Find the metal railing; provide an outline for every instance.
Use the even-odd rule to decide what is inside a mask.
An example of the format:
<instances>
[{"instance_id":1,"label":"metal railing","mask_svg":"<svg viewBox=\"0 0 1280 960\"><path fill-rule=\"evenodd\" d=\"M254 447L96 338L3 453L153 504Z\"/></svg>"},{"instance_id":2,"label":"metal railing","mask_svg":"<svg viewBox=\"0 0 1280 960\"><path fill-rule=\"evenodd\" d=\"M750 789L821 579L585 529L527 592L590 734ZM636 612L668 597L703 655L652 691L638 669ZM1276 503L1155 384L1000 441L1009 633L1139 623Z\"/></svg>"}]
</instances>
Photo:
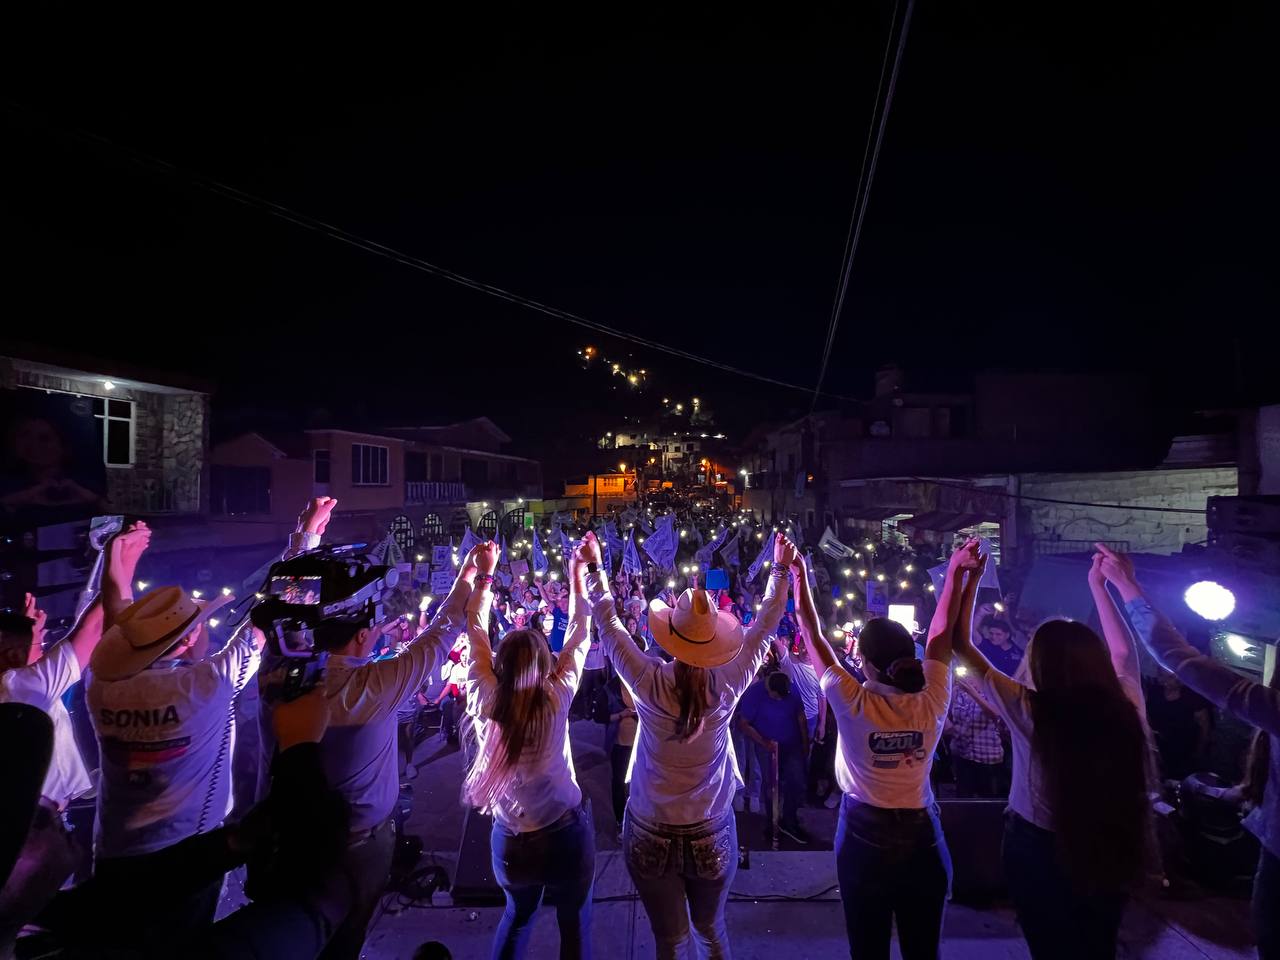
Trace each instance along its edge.
<instances>
[{"instance_id":1,"label":"metal railing","mask_svg":"<svg viewBox=\"0 0 1280 960\"><path fill-rule=\"evenodd\" d=\"M405 505L415 505L433 503L456 503L465 502L468 498L466 486L460 482L422 481L406 481Z\"/></svg>"}]
</instances>

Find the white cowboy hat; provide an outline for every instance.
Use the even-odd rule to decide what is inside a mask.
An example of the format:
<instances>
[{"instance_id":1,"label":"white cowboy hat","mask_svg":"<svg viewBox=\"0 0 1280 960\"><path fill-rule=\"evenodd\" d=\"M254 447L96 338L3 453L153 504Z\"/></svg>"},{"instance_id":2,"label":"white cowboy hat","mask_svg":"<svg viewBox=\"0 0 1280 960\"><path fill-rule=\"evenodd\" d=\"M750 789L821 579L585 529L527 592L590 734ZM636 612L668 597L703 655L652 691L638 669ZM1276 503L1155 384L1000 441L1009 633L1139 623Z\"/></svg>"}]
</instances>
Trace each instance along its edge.
<instances>
[{"instance_id":1,"label":"white cowboy hat","mask_svg":"<svg viewBox=\"0 0 1280 960\"><path fill-rule=\"evenodd\" d=\"M691 588L682 592L673 608L657 598L649 604L649 628L656 642L677 660L696 667L716 667L728 663L740 650L745 639L740 622L730 612L718 610L705 590Z\"/></svg>"},{"instance_id":2,"label":"white cowboy hat","mask_svg":"<svg viewBox=\"0 0 1280 960\"><path fill-rule=\"evenodd\" d=\"M104 633L90 660L90 666L96 679L112 681L123 679L137 674L174 649L179 642L222 607L235 599L231 596L221 596L200 603L189 596L178 586L155 589L134 602L121 613L112 627Z\"/></svg>"}]
</instances>

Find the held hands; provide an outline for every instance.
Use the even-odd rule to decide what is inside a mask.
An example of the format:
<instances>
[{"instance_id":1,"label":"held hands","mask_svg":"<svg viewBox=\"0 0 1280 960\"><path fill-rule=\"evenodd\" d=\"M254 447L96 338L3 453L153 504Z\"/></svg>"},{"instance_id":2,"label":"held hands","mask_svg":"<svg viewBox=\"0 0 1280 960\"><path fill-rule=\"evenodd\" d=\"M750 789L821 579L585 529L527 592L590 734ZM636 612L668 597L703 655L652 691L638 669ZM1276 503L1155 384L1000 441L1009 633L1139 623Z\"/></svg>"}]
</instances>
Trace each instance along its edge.
<instances>
[{"instance_id":1,"label":"held hands","mask_svg":"<svg viewBox=\"0 0 1280 960\"><path fill-rule=\"evenodd\" d=\"M1140 588L1138 584L1132 559L1126 554L1117 552L1101 543L1095 543L1096 550L1089 576L1090 586L1094 585L1096 576L1113 584L1126 601L1140 594Z\"/></svg>"},{"instance_id":2,"label":"held hands","mask_svg":"<svg viewBox=\"0 0 1280 960\"><path fill-rule=\"evenodd\" d=\"M499 545L490 540L476 545L469 554L467 558L467 565L475 566L482 575L491 576L496 568L498 563L500 551Z\"/></svg>"},{"instance_id":3,"label":"held hands","mask_svg":"<svg viewBox=\"0 0 1280 960\"><path fill-rule=\"evenodd\" d=\"M572 558L576 563L584 567L590 563L602 563L602 549L593 531L588 531Z\"/></svg>"},{"instance_id":4,"label":"held hands","mask_svg":"<svg viewBox=\"0 0 1280 960\"><path fill-rule=\"evenodd\" d=\"M112 538L107 547L109 568L116 577L122 588L127 592L141 556L148 547L153 533L145 522L139 521L130 525L128 530Z\"/></svg>"},{"instance_id":5,"label":"held hands","mask_svg":"<svg viewBox=\"0 0 1280 960\"><path fill-rule=\"evenodd\" d=\"M323 535L337 502L336 498L328 497L318 497L311 499L299 515L298 521L297 532Z\"/></svg>"},{"instance_id":6,"label":"held hands","mask_svg":"<svg viewBox=\"0 0 1280 960\"><path fill-rule=\"evenodd\" d=\"M985 561L979 554L980 545L978 539L970 539L952 554L948 562L948 575L957 575L962 572L978 570Z\"/></svg>"},{"instance_id":7,"label":"held hands","mask_svg":"<svg viewBox=\"0 0 1280 960\"><path fill-rule=\"evenodd\" d=\"M774 566L780 566L794 569L798 571L804 571L804 561L797 548L791 541L779 532L775 537L774 544L773 560Z\"/></svg>"}]
</instances>

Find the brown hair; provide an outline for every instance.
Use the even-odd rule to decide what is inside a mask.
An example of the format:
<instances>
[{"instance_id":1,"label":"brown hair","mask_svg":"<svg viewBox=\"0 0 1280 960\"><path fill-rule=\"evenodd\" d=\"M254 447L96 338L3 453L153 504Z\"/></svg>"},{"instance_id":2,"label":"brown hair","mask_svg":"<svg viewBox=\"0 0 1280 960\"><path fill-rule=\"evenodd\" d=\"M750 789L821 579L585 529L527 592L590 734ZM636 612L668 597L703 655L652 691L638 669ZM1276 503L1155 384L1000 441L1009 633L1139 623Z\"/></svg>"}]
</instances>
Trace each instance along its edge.
<instances>
[{"instance_id":1,"label":"brown hair","mask_svg":"<svg viewBox=\"0 0 1280 960\"><path fill-rule=\"evenodd\" d=\"M1105 643L1087 626L1071 621L1050 619L1036 630L1028 649L1029 672L1035 688L1028 693L1033 726L1032 747L1043 772L1059 854L1076 889L1086 892L1122 891L1139 877L1145 860L1148 819L1148 743L1138 709L1122 689Z\"/></svg>"},{"instance_id":2,"label":"brown hair","mask_svg":"<svg viewBox=\"0 0 1280 960\"><path fill-rule=\"evenodd\" d=\"M553 668L549 649L542 633L534 630L513 630L504 637L497 650L494 666L497 688L491 707L484 719L488 721L480 750L464 782L463 793L465 801L488 813L509 786L521 757L528 751L536 750L545 737L551 718L552 702L545 682Z\"/></svg>"},{"instance_id":3,"label":"brown hair","mask_svg":"<svg viewBox=\"0 0 1280 960\"><path fill-rule=\"evenodd\" d=\"M680 711L676 724L675 738L681 741L686 741L692 737L700 730L708 703L710 682L708 671L702 668L692 666L677 660L674 670L675 689Z\"/></svg>"}]
</instances>

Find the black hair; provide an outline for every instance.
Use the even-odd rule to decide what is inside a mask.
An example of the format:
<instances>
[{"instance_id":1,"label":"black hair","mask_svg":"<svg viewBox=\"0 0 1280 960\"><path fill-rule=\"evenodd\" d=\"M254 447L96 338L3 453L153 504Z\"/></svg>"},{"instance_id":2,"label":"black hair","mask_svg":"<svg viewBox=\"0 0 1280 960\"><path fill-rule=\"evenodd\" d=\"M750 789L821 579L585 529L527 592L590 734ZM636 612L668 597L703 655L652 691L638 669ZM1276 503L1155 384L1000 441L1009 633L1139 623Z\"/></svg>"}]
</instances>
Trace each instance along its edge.
<instances>
[{"instance_id":1,"label":"black hair","mask_svg":"<svg viewBox=\"0 0 1280 960\"><path fill-rule=\"evenodd\" d=\"M0 611L0 651L21 648L29 648L32 642L34 634L34 621L23 614L11 611Z\"/></svg>"},{"instance_id":2,"label":"black hair","mask_svg":"<svg viewBox=\"0 0 1280 960\"><path fill-rule=\"evenodd\" d=\"M769 689L773 692L784 698L788 696L791 690L791 682L789 677L784 673L779 670L768 675L766 679L766 683Z\"/></svg>"},{"instance_id":3,"label":"black hair","mask_svg":"<svg viewBox=\"0 0 1280 960\"><path fill-rule=\"evenodd\" d=\"M879 672L884 682L906 693L917 693L925 687L925 681L922 662L915 657L915 645L911 635L901 624L882 616L868 622L861 631L858 638L858 649L864 661L873 665Z\"/></svg>"},{"instance_id":4,"label":"black hair","mask_svg":"<svg viewBox=\"0 0 1280 960\"><path fill-rule=\"evenodd\" d=\"M314 645L316 650L323 652L332 652L346 646L366 624L362 622L354 623L334 620L320 622L314 629Z\"/></svg>"},{"instance_id":5,"label":"black hair","mask_svg":"<svg viewBox=\"0 0 1280 960\"><path fill-rule=\"evenodd\" d=\"M981 629L984 631L989 631L993 629L998 629L1004 631L1007 635L1012 636L1013 632L1010 624L1004 619L993 617L988 617L982 622Z\"/></svg>"}]
</instances>

